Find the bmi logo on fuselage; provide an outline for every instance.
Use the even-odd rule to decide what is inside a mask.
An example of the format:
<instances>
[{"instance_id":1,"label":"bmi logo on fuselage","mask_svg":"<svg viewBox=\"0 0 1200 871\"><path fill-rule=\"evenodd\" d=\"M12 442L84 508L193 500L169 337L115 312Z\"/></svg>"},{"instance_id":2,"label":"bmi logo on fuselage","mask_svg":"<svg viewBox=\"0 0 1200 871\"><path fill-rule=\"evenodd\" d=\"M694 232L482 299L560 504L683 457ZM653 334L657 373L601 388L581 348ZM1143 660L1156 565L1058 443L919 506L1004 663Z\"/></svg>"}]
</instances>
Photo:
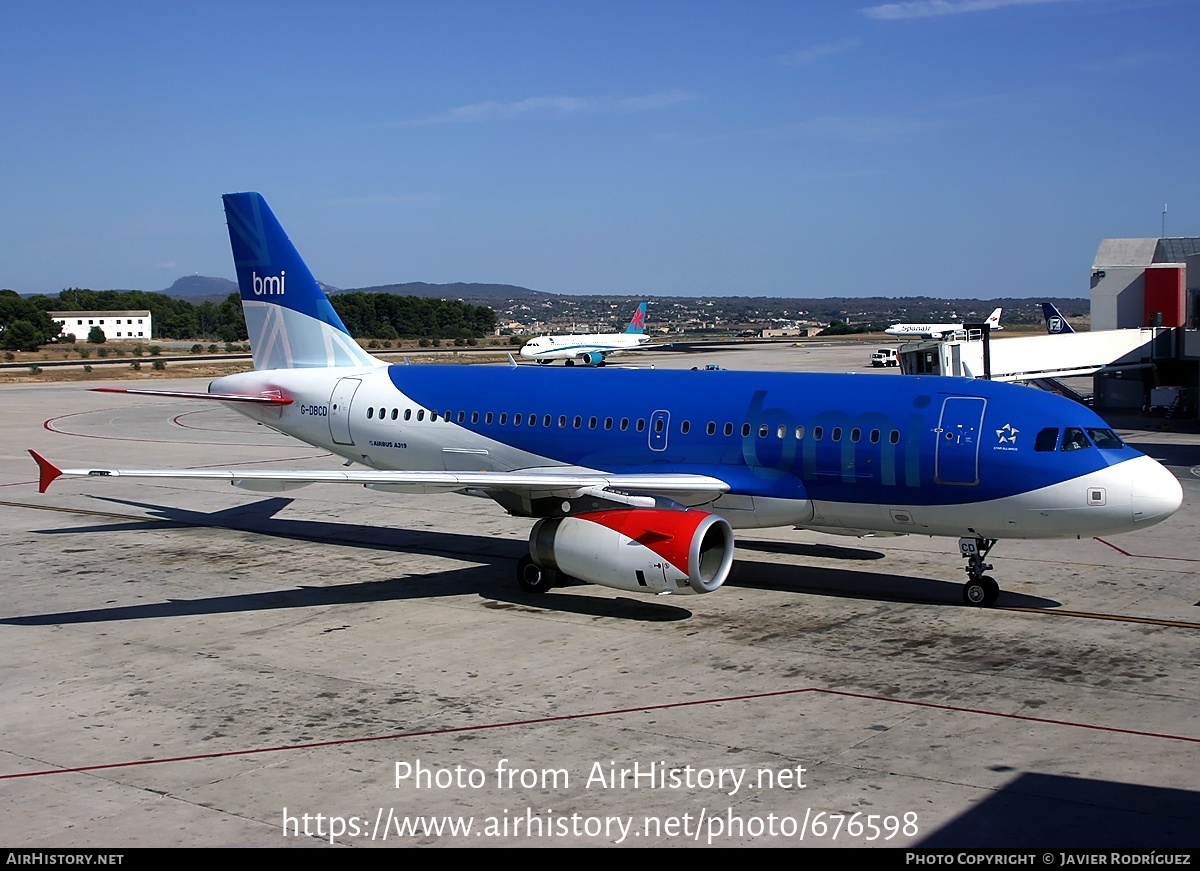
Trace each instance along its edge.
<instances>
[{"instance_id":1,"label":"bmi logo on fuselage","mask_svg":"<svg viewBox=\"0 0 1200 871\"><path fill-rule=\"evenodd\" d=\"M252 286L253 292L256 296L267 295L284 295L285 291L285 271L282 269L279 276L270 276L260 277L254 272L252 272Z\"/></svg>"}]
</instances>

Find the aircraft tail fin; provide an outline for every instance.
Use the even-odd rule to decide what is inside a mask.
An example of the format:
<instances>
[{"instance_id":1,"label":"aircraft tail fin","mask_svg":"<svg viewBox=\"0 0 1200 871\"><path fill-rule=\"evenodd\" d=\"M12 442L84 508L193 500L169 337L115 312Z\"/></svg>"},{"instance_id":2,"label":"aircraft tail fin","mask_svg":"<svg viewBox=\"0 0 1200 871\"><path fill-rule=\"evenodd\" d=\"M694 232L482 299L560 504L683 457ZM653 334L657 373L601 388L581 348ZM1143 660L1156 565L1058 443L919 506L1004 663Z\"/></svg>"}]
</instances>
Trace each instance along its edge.
<instances>
[{"instance_id":1,"label":"aircraft tail fin","mask_svg":"<svg viewBox=\"0 0 1200 871\"><path fill-rule=\"evenodd\" d=\"M629 334L641 334L645 332L645 323L647 311L647 302L643 301L638 306L625 332Z\"/></svg>"},{"instance_id":2,"label":"aircraft tail fin","mask_svg":"<svg viewBox=\"0 0 1200 871\"><path fill-rule=\"evenodd\" d=\"M223 200L242 303L250 339L255 370L347 366L371 366L380 363L356 343L261 195L253 192L225 194Z\"/></svg>"},{"instance_id":3,"label":"aircraft tail fin","mask_svg":"<svg viewBox=\"0 0 1200 871\"><path fill-rule=\"evenodd\" d=\"M1075 332L1065 318L1052 303L1042 303L1042 307L1048 333L1052 335L1070 334Z\"/></svg>"},{"instance_id":4,"label":"aircraft tail fin","mask_svg":"<svg viewBox=\"0 0 1200 871\"><path fill-rule=\"evenodd\" d=\"M990 328L992 331L1004 329L1000 324L1000 319L1002 311L1002 308L995 308L987 320Z\"/></svg>"}]
</instances>

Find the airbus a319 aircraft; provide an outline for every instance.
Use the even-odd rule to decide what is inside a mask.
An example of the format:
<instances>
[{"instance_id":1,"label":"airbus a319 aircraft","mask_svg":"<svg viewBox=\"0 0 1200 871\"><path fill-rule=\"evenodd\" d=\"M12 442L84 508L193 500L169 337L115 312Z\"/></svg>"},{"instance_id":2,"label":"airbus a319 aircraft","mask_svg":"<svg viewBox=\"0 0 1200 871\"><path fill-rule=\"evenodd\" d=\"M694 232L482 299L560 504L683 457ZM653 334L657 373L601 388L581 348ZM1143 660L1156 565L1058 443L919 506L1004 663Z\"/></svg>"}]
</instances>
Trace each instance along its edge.
<instances>
[{"instance_id":1,"label":"airbus a319 aircraft","mask_svg":"<svg viewBox=\"0 0 1200 871\"><path fill-rule=\"evenodd\" d=\"M204 394L129 388L120 392L219 400L254 420L366 467L328 471L217 469L60 469L37 454L42 492L60 475L225 480L250 490L279 491L315 483L339 483L398 493L456 492L489 497L511 514L536 520L517 577L526 592L546 592L560 574L619 589L655 593L707 593L726 582L734 556L734 528L788 526L847 534L918 534L957 537L967 563L964 599L975 606L994 602L1000 590L984 560L997 539L1089 536L1138 530L1169 517L1181 504L1182 488L1170 471L1128 446L1089 408L1025 386L943 377L717 371L590 369L577 372L537 366L389 365L372 357L356 344L260 195L240 192L223 197L255 370L215 379Z\"/></svg>"},{"instance_id":2,"label":"airbus a319 aircraft","mask_svg":"<svg viewBox=\"0 0 1200 871\"><path fill-rule=\"evenodd\" d=\"M561 358L569 367L577 362L589 366L603 365L609 355L626 351L662 346L649 344L651 337L644 332L648 304L644 301L639 304L624 333L545 335L531 340L521 347L520 356L536 360L540 364L548 364Z\"/></svg>"},{"instance_id":3,"label":"airbus a319 aircraft","mask_svg":"<svg viewBox=\"0 0 1200 871\"><path fill-rule=\"evenodd\" d=\"M964 329L964 323L957 323L932 324L924 323L898 323L886 328L884 332L888 334L903 337L939 339ZM1001 308L996 308L986 320L991 331L998 331L1004 329L1000 324Z\"/></svg>"}]
</instances>

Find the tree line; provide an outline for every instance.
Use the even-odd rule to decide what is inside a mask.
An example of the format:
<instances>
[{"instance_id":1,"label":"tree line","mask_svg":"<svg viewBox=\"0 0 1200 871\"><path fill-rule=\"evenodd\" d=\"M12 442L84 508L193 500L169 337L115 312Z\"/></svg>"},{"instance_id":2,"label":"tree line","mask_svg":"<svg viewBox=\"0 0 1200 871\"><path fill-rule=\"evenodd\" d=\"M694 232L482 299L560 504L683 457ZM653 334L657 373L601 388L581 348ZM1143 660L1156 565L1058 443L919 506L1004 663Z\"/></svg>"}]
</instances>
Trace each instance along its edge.
<instances>
[{"instance_id":1,"label":"tree line","mask_svg":"<svg viewBox=\"0 0 1200 871\"><path fill-rule=\"evenodd\" d=\"M73 341L47 313L59 311L100 311L149 310L152 318L153 339L245 341L248 336L239 295L235 292L219 303L208 301L195 304L161 294L142 291L97 291L71 287L54 296L42 295L22 297L12 290L0 290L0 348L7 350L36 350L39 345L60 341ZM496 315L488 306L473 306L462 302L372 293L354 292L329 297L332 304L354 338L402 339L407 338L453 339L478 338L495 331ZM87 336L74 336L74 341L85 341Z\"/></svg>"}]
</instances>

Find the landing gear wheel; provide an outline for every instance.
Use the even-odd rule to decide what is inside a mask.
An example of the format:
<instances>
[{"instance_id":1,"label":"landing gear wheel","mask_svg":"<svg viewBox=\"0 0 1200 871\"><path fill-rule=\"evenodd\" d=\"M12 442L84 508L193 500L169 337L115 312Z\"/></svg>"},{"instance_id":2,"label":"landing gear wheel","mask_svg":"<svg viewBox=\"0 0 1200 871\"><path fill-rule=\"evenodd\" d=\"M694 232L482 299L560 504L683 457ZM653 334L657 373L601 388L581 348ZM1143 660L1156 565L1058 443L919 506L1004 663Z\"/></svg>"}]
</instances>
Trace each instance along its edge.
<instances>
[{"instance_id":1,"label":"landing gear wheel","mask_svg":"<svg viewBox=\"0 0 1200 871\"><path fill-rule=\"evenodd\" d=\"M517 580L522 590L530 594L543 594L549 591L553 585L552 571L544 568L533 561L531 557L527 555L521 558L517 567Z\"/></svg>"},{"instance_id":2,"label":"landing gear wheel","mask_svg":"<svg viewBox=\"0 0 1200 871\"><path fill-rule=\"evenodd\" d=\"M968 564L965 569L969 579L963 588L963 599L966 604L979 607L993 605L999 594L999 584L991 577L983 573L993 567L984 560L996 543L995 539L980 538L960 538L959 542L961 555L968 560Z\"/></svg>"},{"instance_id":3,"label":"landing gear wheel","mask_svg":"<svg viewBox=\"0 0 1200 871\"><path fill-rule=\"evenodd\" d=\"M963 588L963 599L966 604L979 607L992 605L997 600L999 593L998 583L991 576L983 576L978 579L968 581Z\"/></svg>"}]
</instances>

